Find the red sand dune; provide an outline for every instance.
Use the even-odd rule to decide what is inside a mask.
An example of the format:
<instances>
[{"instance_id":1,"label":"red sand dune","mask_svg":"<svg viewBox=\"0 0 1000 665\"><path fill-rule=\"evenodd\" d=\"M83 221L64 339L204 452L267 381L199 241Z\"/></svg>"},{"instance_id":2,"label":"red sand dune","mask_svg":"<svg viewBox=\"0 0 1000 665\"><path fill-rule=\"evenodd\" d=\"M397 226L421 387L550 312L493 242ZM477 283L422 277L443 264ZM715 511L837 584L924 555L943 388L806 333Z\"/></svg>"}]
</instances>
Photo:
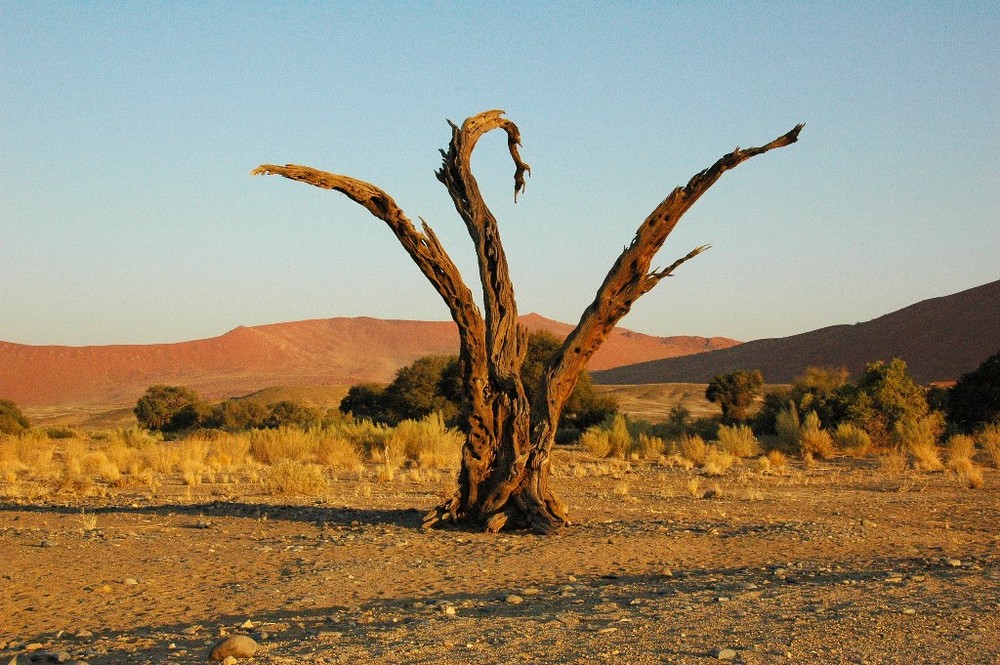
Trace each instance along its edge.
<instances>
[{"instance_id":1,"label":"red sand dune","mask_svg":"<svg viewBox=\"0 0 1000 665\"><path fill-rule=\"evenodd\" d=\"M921 383L955 380L1000 350L1000 280L948 296L926 300L864 323L833 326L785 338L756 340L734 347L694 356L650 361L593 373L595 381L606 384L636 384L710 381L717 374L743 369L760 369L769 383L789 383L808 366L845 367L856 377L868 362L898 358L905 360L914 379Z\"/></svg>"},{"instance_id":2,"label":"red sand dune","mask_svg":"<svg viewBox=\"0 0 1000 665\"><path fill-rule=\"evenodd\" d=\"M323 319L237 328L217 338L170 344L92 346L34 346L0 342L0 397L26 407L70 405L77 406L131 406L148 386L160 383L189 386L205 397L236 396L274 385L347 385L363 382L389 382L397 370L423 355L458 353L457 329L452 322L382 320L364 317ZM679 337L658 338L617 328L589 365L592 370L728 347L739 343L726 338ZM544 329L564 337L573 327L531 313L521 319L531 330Z\"/></svg>"}]
</instances>

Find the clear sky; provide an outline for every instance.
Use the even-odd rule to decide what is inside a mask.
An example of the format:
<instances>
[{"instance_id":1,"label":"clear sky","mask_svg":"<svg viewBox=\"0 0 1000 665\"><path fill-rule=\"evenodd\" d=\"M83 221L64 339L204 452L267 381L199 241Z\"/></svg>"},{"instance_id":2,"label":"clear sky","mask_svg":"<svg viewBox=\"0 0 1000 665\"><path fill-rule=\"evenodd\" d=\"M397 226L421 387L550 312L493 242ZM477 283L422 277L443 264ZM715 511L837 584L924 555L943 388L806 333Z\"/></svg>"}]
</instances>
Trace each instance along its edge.
<instances>
[{"instance_id":1,"label":"clear sky","mask_svg":"<svg viewBox=\"0 0 1000 665\"><path fill-rule=\"evenodd\" d=\"M32 344L164 343L216 336L237 326L340 316L444 320L448 311L384 225L342 196L275 177L251 178L248 172L259 163L300 163L369 180L392 194L413 220L427 219L477 291L471 242L434 173L450 135L445 121L500 107L519 125L532 175L516 206L512 203L512 169L500 135L482 140L474 160L477 176L501 225L521 310L575 323L640 220L672 189L737 145L759 145L805 122L799 143L752 160L726 175L685 217L657 259L662 266L704 242L714 246L638 302L622 326L655 335L721 335L747 340L866 320L913 303L1000 279L1000 5L995 2L443 3L31 2L0 0L0 340Z\"/></svg>"}]
</instances>

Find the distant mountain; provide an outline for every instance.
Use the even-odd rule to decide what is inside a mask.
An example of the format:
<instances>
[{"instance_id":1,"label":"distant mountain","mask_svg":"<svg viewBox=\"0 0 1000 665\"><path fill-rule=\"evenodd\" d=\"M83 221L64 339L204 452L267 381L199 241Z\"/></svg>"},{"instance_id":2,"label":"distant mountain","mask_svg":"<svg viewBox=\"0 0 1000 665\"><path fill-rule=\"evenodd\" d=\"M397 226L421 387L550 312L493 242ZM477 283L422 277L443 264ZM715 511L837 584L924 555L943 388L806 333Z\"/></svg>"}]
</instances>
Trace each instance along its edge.
<instances>
[{"instance_id":1,"label":"distant mountain","mask_svg":"<svg viewBox=\"0 0 1000 665\"><path fill-rule=\"evenodd\" d=\"M768 383L789 383L808 366L845 367L856 377L868 362L901 358L906 361L912 376L919 383L957 379L1000 350L1000 280L952 295L927 300L864 323L833 326L789 337L751 341L734 347L681 358L654 360L592 373L595 381L604 384L636 384L710 381L715 375L741 369L761 369Z\"/></svg>"},{"instance_id":2,"label":"distant mountain","mask_svg":"<svg viewBox=\"0 0 1000 665\"><path fill-rule=\"evenodd\" d=\"M272 386L349 385L361 382L389 382L397 370L423 355L458 353L457 327L451 322L397 321L361 317L324 319L237 328L217 338L171 344L88 346L82 347L25 345L0 342L0 397L27 407L59 406L131 406L148 386L160 383L189 386L207 398L243 395ZM727 347L739 342L723 338L679 337L660 338L616 328L589 365L597 369ZM564 337L573 327L531 313L520 319L532 330L544 329Z\"/></svg>"}]
</instances>

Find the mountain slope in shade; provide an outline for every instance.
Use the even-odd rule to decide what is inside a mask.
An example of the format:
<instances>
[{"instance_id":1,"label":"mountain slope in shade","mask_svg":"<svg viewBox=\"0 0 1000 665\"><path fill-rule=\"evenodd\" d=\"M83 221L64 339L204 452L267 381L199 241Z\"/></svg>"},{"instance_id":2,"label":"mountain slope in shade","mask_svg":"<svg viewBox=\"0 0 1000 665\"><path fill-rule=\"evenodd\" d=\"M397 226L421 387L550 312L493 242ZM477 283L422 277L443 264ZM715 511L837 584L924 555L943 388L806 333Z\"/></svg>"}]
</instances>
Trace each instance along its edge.
<instances>
[{"instance_id":1,"label":"mountain slope in shade","mask_svg":"<svg viewBox=\"0 0 1000 665\"><path fill-rule=\"evenodd\" d=\"M710 381L715 375L741 369L760 369L769 383L789 383L808 366L845 367L856 377L868 362L901 358L906 361L912 376L919 383L957 379L1000 350L1000 280L952 295L927 300L864 323L833 326L785 338L756 340L735 347L687 357L650 361L593 373L595 381L604 384L630 384Z\"/></svg>"},{"instance_id":2,"label":"mountain slope in shade","mask_svg":"<svg viewBox=\"0 0 1000 665\"><path fill-rule=\"evenodd\" d=\"M132 405L148 386L160 383L189 386L206 398L240 395L275 385L348 385L364 382L390 382L397 370L423 355L458 353L457 327L451 322L397 321L361 317L324 319L237 328L217 338L171 344L90 346L84 347L19 345L0 341L0 397L28 407L64 405ZM602 368L730 346L739 342L723 338L677 337L660 338L616 328L589 367ZM521 318L530 330L544 329L564 337L573 327L532 314Z\"/></svg>"}]
</instances>

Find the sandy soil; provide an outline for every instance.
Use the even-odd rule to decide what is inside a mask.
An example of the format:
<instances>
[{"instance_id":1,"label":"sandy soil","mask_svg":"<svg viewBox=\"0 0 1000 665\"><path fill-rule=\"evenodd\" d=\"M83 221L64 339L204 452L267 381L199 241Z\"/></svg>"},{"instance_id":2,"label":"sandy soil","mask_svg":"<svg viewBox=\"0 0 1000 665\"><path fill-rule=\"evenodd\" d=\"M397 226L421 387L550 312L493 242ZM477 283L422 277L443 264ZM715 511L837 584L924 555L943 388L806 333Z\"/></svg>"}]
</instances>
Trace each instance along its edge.
<instances>
[{"instance_id":1,"label":"sandy soil","mask_svg":"<svg viewBox=\"0 0 1000 665\"><path fill-rule=\"evenodd\" d=\"M45 651L95 663L202 663L223 635L247 634L260 644L252 663L708 663L733 654L742 663L1000 663L1000 473L989 471L983 488L970 491L945 474L890 476L847 459L771 477L739 471L721 479L701 479L698 495L718 485L721 496L705 498L691 494L690 472L637 465L616 475L555 480L579 523L558 537L419 530L420 517L442 492L439 484L402 482L372 485L345 480L332 497L297 501L254 498L252 488L210 487L192 497L161 490L156 497L135 496L35 505L0 504L0 663L25 662Z\"/></svg>"}]
</instances>

